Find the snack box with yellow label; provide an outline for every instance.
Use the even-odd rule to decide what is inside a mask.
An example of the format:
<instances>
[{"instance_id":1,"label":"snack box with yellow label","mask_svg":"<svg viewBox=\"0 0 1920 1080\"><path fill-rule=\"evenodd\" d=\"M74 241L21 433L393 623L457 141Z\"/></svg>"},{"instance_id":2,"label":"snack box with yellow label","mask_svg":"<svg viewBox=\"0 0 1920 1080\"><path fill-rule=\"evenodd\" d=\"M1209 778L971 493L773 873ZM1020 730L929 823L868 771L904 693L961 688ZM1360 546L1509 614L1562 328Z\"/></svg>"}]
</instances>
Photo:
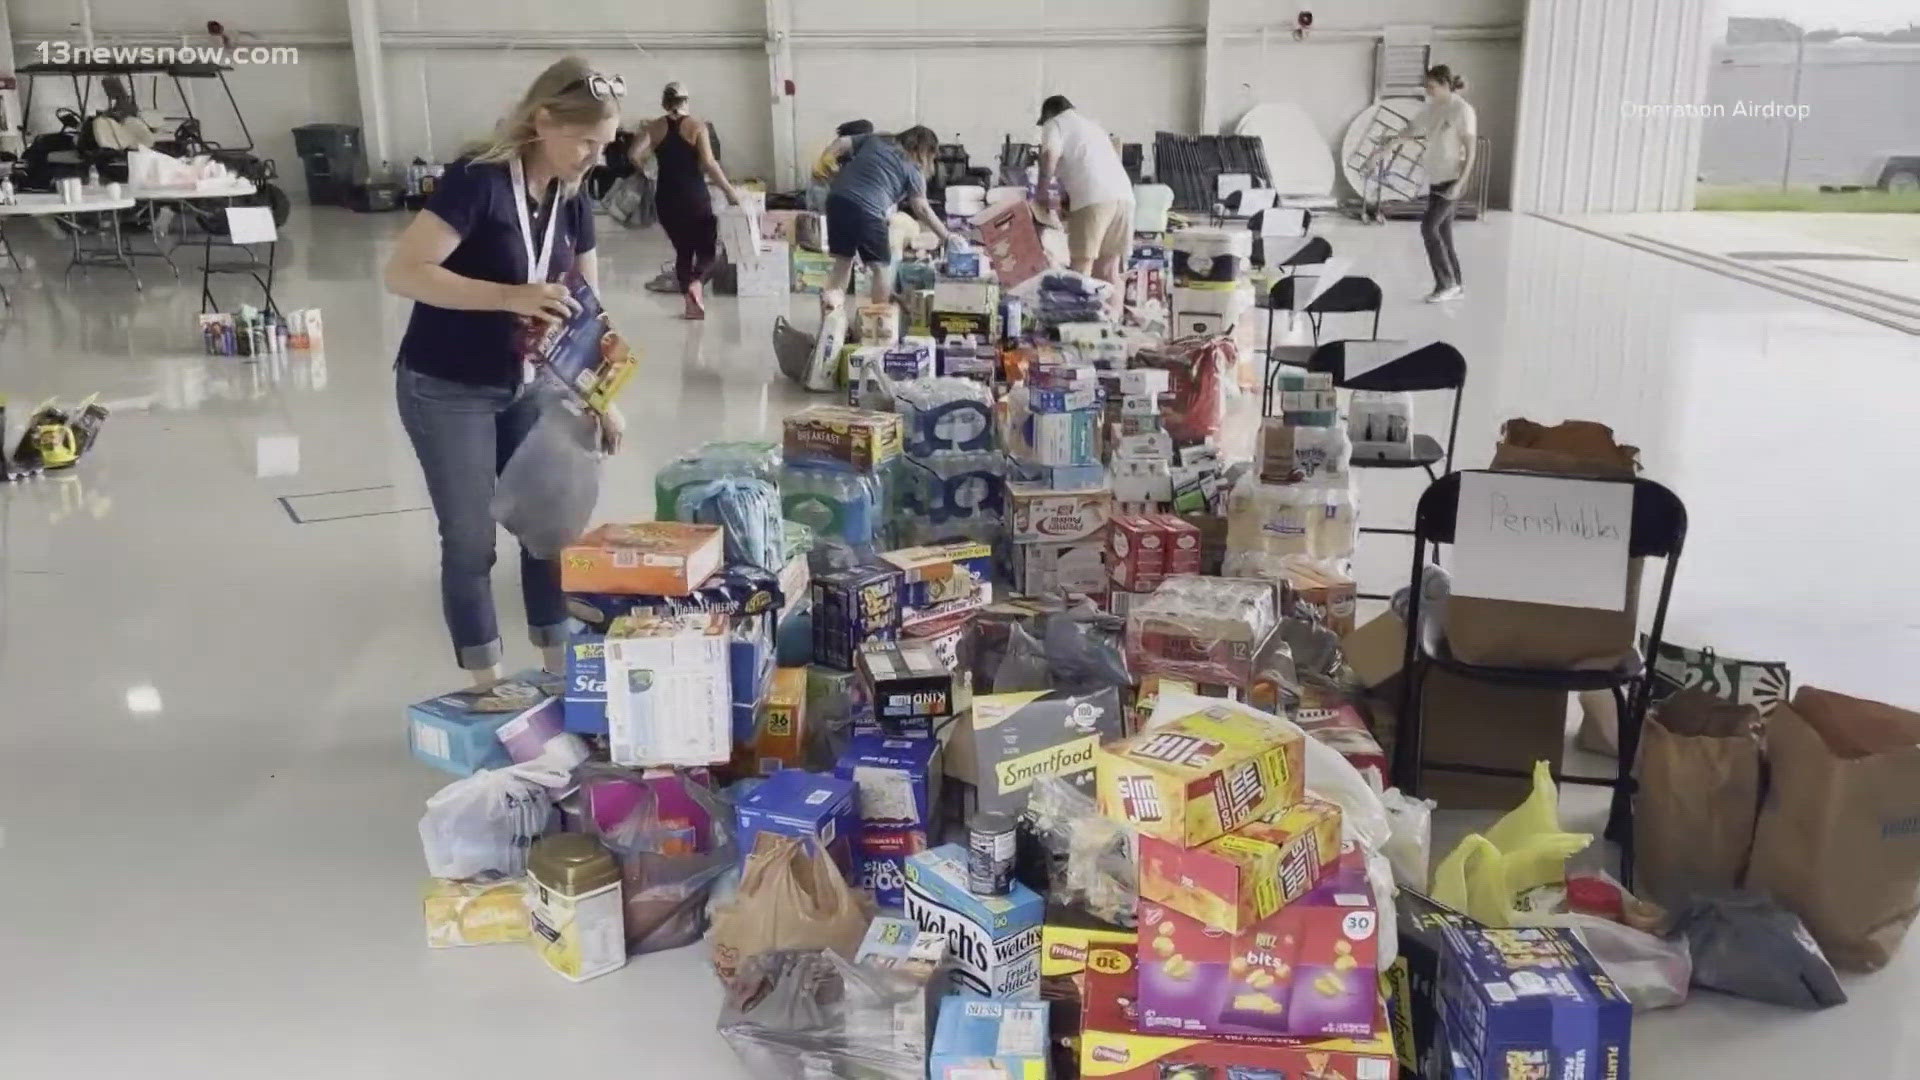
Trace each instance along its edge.
<instances>
[{"instance_id":1,"label":"snack box with yellow label","mask_svg":"<svg viewBox=\"0 0 1920 1080\"><path fill-rule=\"evenodd\" d=\"M1143 836L1152 835L1187 848L1204 844L1257 819L1299 802L1304 796L1304 737L1296 731L1230 707L1212 706L1098 751L1098 799L1104 814L1133 823Z\"/></svg>"},{"instance_id":2,"label":"snack box with yellow label","mask_svg":"<svg viewBox=\"0 0 1920 1080\"><path fill-rule=\"evenodd\" d=\"M970 711L954 720L945 759L948 775L974 786L980 810L1019 814L1026 809L1028 790L1036 778L1055 775L1072 783L1079 791L1092 796L1100 743L1124 736L1126 719L1117 690L1109 687L1085 695L1056 691L1031 691L977 696Z\"/></svg>"},{"instance_id":3,"label":"snack box with yellow label","mask_svg":"<svg viewBox=\"0 0 1920 1080\"><path fill-rule=\"evenodd\" d=\"M490 881L438 879L429 881L423 903L428 945L433 948L444 948L530 941L532 934L528 911L526 882L521 877Z\"/></svg>"},{"instance_id":4,"label":"snack box with yellow label","mask_svg":"<svg viewBox=\"0 0 1920 1080\"><path fill-rule=\"evenodd\" d=\"M1085 997L1086 972L1090 954L1098 950L1104 963L1114 963L1120 954L1101 946L1125 945L1128 959L1137 937L1135 931L1107 926L1080 925L1070 920L1081 918L1069 912L1052 912L1041 933L1041 997L1052 1005L1049 1018L1050 1054L1054 1080L1074 1080L1079 1076L1081 1023Z\"/></svg>"},{"instance_id":5,"label":"snack box with yellow label","mask_svg":"<svg viewBox=\"0 0 1920 1080\"><path fill-rule=\"evenodd\" d=\"M1151 835L1139 837L1140 895L1229 934L1248 928L1311 890L1335 864L1340 854L1341 818L1337 804L1311 798L1196 848L1185 848Z\"/></svg>"},{"instance_id":6,"label":"snack box with yellow label","mask_svg":"<svg viewBox=\"0 0 1920 1080\"><path fill-rule=\"evenodd\" d=\"M1135 965L1134 950L1126 946L1099 946L1089 954L1079 1074L1087 1080L1386 1080L1397 1080L1397 1061L1378 992L1371 1001L1373 1024L1365 1035L1324 1039L1219 1037L1200 1038L1153 1035L1140 1031L1135 986L1144 974Z\"/></svg>"},{"instance_id":7,"label":"snack box with yellow label","mask_svg":"<svg viewBox=\"0 0 1920 1080\"><path fill-rule=\"evenodd\" d=\"M1223 933L1151 900L1139 901L1140 1029L1149 1033L1188 1036L1363 1036L1374 1032L1379 994L1379 917L1366 875L1364 855L1349 843L1332 873L1313 890L1240 934Z\"/></svg>"},{"instance_id":8,"label":"snack box with yellow label","mask_svg":"<svg viewBox=\"0 0 1920 1080\"><path fill-rule=\"evenodd\" d=\"M610 593L669 596L687 596L720 569L724 553L723 531L719 526L669 522L600 525L561 551L561 586L568 593Z\"/></svg>"},{"instance_id":9,"label":"snack box with yellow label","mask_svg":"<svg viewBox=\"0 0 1920 1080\"><path fill-rule=\"evenodd\" d=\"M868 411L838 404L815 404L790 415L784 421L783 449L787 464L823 463L849 466L860 472L872 472L899 455L902 448L901 418L897 414Z\"/></svg>"},{"instance_id":10,"label":"snack box with yellow label","mask_svg":"<svg viewBox=\"0 0 1920 1080\"><path fill-rule=\"evenodd\" d=\"M807 741L807 693L808 673L805 667L776 667L768 692L756 708L754 731L749 744L740 748L737 756L744 772L753 775L767 776L785 769L804 767Z\"/></svg>"}]
</instances>

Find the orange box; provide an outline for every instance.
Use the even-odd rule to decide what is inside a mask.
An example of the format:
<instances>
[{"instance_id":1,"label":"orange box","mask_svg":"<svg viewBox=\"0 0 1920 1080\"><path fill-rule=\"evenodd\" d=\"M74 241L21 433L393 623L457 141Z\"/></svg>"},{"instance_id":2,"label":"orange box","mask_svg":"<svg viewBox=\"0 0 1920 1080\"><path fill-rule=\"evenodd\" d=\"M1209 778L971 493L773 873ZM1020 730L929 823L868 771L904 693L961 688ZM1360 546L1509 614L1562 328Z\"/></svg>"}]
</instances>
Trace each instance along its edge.
<instances>
[{"instance_id":1,"label":"orange box","mask_svg":"<svg viewBox=\"0 0 1920 1080\"><path fill-rule=\"evenodd\" d=\"M1149 834L1139 836L1139 895L1229 934L1240 933L1309 892L1337 862L1341 848L1341 816L1337 805L1310 797L1280 813L1250 823L1235 832L1191 850Z\"/></svg>"},{"instance_id":2,"label":"orange box","mask_svg":"<svg viewBox=\"0 0 1920 1080\"><path fill-rule=\"evenodd\" d=\"M608 524L597 527L563 550L561 557L561 585L566 592L677 596L687 595L721 568L724 552L722 529L718 526L670 522L643 522L631 524Z\"/></svg>"},{"instance_id":3,"label":"orange box","mask_svg":"<svg viewBox=\"0 0 1920 1080\"><path fill-rule=\"evenodd\" d=\"M804 768L808 734L806 707L807 668L803 667L776 667L766 698L757 704L752 741L738 749L735 760L745 774L764 776L789 768Z\"/></svg>"}]
</instances>

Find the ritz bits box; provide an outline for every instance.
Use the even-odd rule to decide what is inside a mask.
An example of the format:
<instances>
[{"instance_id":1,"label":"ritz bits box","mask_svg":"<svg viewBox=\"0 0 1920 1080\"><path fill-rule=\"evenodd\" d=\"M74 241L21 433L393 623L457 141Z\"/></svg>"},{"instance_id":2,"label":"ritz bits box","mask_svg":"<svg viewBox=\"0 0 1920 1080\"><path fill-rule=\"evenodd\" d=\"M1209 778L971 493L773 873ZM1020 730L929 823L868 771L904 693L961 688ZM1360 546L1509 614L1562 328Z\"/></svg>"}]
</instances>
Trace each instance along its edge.
<instances>
[{"instance_id":1,"label":"ritz bits box","mask_svg":"<svg viewBox=\"0 0 1920 1080\"><path fill-rule=\"evenodd\" d=\"M1009 505L1009 538L1016 543L1069 543L1098 537L1111 517L1113 500L1111 488L1102 487L1086 490L1061 490L1038 482L1014 482L1007 485Z\"/></svg>"},{"instance_id":2,"label":"ritz bits box","mask_svg":"<svg viewBox=\"0 0 1920 1080\"><path fill-rule=\"evenodd\" d=\"M1196 848L1185 848L1157 837L1142 835L1139 840L1140 895L1218 930L1234 935L1253 926L1311 890L1336 865L1341 849L1341 816L1337 805L1310 797L1286 810Z\"/></svg>"},{"instance_id":3,"label":"ritz bits box","mask_svg":"<svg viewBox=\"0 0 1920 1080\"><path fill-rule=\"evenodd\" d=\"M1304 795L1304 738L1294 729L1281 727L1252 714L1228 707L1214 705L1100 750L1096 766L1099 803L1104 814L1133 823L1143 837L1154 836L1185 848L1206 844L1250 822L1300 802Z\"/></svg>"},{"instance_id":4,"label":"ritz bits box","mask_svg":"<svg viewBox=\"0 0 1920 1080\"><path fill-rule=\"evenodd\" d=\"M1144 977L1131 946L1105 944L1090 951L1087 963L1084 1029L1081 1035L1080 1076L1087 1080L1395 1080L1398 1071L1394 1048L1378 993L1373 996L1373 1028L1366 1035L1318 1039L1224 1036L1205 1037L1153 1035L1142 1030L1135 988Z\"/></svg>"},{"instance_id":5,"label":"ritz bits box","mask_svg":"<svg viewBox=\"0 0 1920 1080\"><path fill-rule=\"evenodd\" d=\"M1379 917L1366 875L1364 855L1350 843L1330 876L1307 894L1238 934L1224 933L1153 901L1142 899L1138 904L1140 943L1139 1027L1145 1033L1190 1036L1364 1036L1374 1032L1379 998Z\"/></svg>"},{"instance_id":6,"label":"ritz bits box","mask_svg":"<svg viewBox=\"0 0 1920 1080\"><path fill-rule=\"evenodd\" d=\"M874 412L841 405L816 404L789 416L784 421L783 448L787 462L838 462L863 472L871 472L900 454L902 449L902 425L898 414Z\"/></svg>"},{"instance_id":7,"label":"ritz bits box","mask_svg":"<svg viewBox=\"0 0 1920 1080\"><path fill-rule=\"evenodd\" d=\"M669 522L600 525L563 549L561 557L561 586L567 593L608 593L634 595L686 596L721 568L724 551L722 530L719 526Z\"/></svg>"}]
</instances>

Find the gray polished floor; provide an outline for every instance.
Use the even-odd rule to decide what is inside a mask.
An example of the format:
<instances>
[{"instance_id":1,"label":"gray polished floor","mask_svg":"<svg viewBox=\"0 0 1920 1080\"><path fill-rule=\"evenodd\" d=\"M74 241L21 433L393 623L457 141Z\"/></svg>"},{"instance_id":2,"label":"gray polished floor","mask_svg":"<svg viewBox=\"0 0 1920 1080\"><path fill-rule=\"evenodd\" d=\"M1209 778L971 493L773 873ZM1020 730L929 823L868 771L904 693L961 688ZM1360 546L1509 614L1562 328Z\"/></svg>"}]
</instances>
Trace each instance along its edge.
<instances>
[{"instance_id":1,"label":"gray polished floor","mask_svg":"<svg viewBox=\"0 0 1920 1080\"><path fill-rule=\"evenodd\" d=\"M417 814L442 779L406 757L402 705L449 687L453 674L438 615L433 522L392 404L391 357L407 308L380 290L378 269L401 219L301 209L290 228L277 289L284 304L325 310L326 353L257 363L201 356L194 326L196 288L145 262L146 293L106 270L61 288L57 247L15 222L30 269L2 273L15 301L0 323L0 381L14 426L38 399L100 393L115 409L98 450L73 473L0 492L0 1075L11 1077L500 1077L604 1071L651 1077L735 1074L713 1026L719 993L698 952L648 957L590 985L567 985L517 948L430 952L421 940ZM1920 705L1920 576L1912 567L1920 452L1910 421L1920 386L1920 339L1539 220L1498 216L1459 228L1469 298L1442 308L1416 302L1427 285L1413 225L1332 227L1333 244L1387 287L1386 336L1457 343L1472 365L1462 422L1461 464L1484 464L1501 419L1583 417L1610 422L1687 501L1693 520L1669 637L1735 654L1789 659L1799 681ZM640 290L667 252L658 234L608 236L602 251L614 317L646 350L645 368L625 400L632 444L609 470L603 517L647 516L655 466L700 439L766 435L802 396L775 377L766 341L779 304L718 301L704 326L675 320L676 300ZM1886 973L1850 981L1851 1005L1809 1016L1704 994L1684 1009L1642 1018L1633 1061L1638 1078L1920 1075L1911 1004L1920 986L1920 946L1911 945ZM1414 491L1368 479L1363 510L1369 522L1405 521ZM1405 574L1405 549L1372 539L1361 563L1370 586ZM501 561L502 622L517 620L517 592Z\"/></svg>"}]
</instances>

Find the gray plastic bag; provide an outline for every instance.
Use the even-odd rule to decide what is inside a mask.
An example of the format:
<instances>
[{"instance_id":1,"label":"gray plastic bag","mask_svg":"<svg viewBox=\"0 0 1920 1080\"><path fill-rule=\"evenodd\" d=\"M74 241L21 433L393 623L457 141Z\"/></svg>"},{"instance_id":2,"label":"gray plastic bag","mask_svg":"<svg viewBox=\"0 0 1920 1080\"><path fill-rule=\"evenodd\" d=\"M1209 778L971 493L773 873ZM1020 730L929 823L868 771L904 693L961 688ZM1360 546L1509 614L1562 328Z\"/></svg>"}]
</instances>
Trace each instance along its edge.
<instances>
[{"instance_id":1,"label":"gray plastic bag","mask_svg":"<svg viewBox=\"0 0 1920 1080\"><path fill-rule=\"evenodd\" d=\"M593 413L557 394L531 388L526 392L542 394L542 415L500 472L491 504L493 518L517 537L524 548L537 558L552 559L587 530L597 503L603 458L599 420Z\"/></svg>"},{"instance_id":2,"label":"gray plastic bag","mask_svg":"<svg viewBox=\"0 0 1920 1080\"><path fill-rule=\"evenodd\" d=\"M1676 919L1672 933L1684 935L1693 952L1693 985L1765 1002L1799 1008L1824 1008L1845 1003L1848 998L1828 960L1797 917L1764 895L1742 892L1695 900Z\"/></svg>"}]
</instances>

